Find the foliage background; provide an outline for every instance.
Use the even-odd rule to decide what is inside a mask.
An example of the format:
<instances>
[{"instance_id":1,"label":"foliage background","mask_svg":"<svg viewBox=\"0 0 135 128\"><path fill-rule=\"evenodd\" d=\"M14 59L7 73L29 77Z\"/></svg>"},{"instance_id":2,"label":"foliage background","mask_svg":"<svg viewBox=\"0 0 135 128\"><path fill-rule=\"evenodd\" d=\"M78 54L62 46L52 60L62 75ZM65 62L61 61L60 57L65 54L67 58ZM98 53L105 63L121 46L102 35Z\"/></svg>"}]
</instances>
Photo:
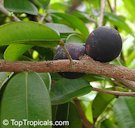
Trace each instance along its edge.
<instances>
[{"instance_id":1,"label":"foliage background","mask_svg":"<svg viewBox=\"0 0 135 128\"><path fill-rule=\"evenodd\" d=\"M135 99L130 97L118 97L111 95L92 91L92 87L115 91L128 92L135 91L128 88L120 82L114 79L88 74L79 79L71 80L63 78L56 73L21 73L17 74L4 72L0 72L0 92L1 96L0 111L0 120L16 118L18 120L25 118L30 120L34 120L38 119L43 120L69 120L71 125L67 128L86 128L89 126L99 128L135 128ZM55 49L60 39L64 40L67 44L68 42L81 43L85 43L86 39L91 31L98 27L100 14L101 0L11 0L13 1L4 0L4 6L10 13L8 17L3 13L0 14L0 58L11 61L21 60L35 61L52 60L55 52ZM135 68L135 41L134 37L135 27L135 8L134 6L135 0L106 0L104 14L104 18L103 25L112 27L118 30L123 40L123 46L121 54L118 58L110 63L112 64L125 66L129 68ZM22 22L12 23L13 18L11 17L15 14ZM6 128L14 127L10 125ZM88 126L85 124L88 120ZM51 126L46 126L47 128L51 128ZM1 124L2 128L6 127ZM33 21L39 23L28 22ZM43 24L41 26L37 23ZM68 126L63 126L64 128Z\"/></svg>"}]
</instances>

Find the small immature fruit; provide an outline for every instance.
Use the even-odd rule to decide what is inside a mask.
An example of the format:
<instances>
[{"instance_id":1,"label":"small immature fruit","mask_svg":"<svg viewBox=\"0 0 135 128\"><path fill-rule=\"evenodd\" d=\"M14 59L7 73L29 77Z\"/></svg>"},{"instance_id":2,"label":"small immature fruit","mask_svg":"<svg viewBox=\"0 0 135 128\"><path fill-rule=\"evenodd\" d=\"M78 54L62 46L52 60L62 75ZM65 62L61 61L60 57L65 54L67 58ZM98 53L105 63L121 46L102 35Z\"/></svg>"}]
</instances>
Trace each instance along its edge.
<instances>
[{"instance_id":1,"label":"small immature fruit","mask_svg":"<svg viewBox=\"0 0 135 128\"><path fill-rule=\"evenodd\" d=\"M79 60L79 58L85 54L85 47L83 45L75 43L66 43L65 46L73 60ZM66 78L71 79L75 79L81 77L84 73L69 72L59 72L60 75ZM55 54L54 59L55 60L64 59L68 59L68 58L63 48L62 47L58 47Z\"/></svg>"},{"instance_id":2,"label":"small immature fruit","mask_svg":"<svg viewBox=\"0 0 135 128\"><path fill-rule=\"evenodd\" d=\"M108 62L113 60L120 54L122 47L122 40L117 30L104 26L102 27L100 27L95 30L91 33L86 41L85 50L86 50L86 54L93 58L94 60L102 62Z\"/></svg>"}]
</instances>

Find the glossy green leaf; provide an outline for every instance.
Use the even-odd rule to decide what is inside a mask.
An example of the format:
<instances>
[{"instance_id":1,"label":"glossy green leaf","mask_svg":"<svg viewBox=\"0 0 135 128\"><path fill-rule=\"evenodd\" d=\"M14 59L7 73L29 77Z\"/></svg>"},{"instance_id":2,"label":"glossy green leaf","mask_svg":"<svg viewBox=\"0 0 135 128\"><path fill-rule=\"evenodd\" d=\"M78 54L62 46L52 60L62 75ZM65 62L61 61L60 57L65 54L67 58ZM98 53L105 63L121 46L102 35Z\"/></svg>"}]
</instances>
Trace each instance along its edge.
<instances>
[{"instance_id":1,"label":"glossy green leaf","mask_svg":"<svg viewBox=\"0 0 135 128\"><path fill-rule=\"evenodd\" d=\"M77 29L82 33L85 38L87 38L89 34L89 32L87 28L83 22L78 18L72 15L64 13L52 13L55 14L57 16L61 17L64 21L65 19L67 23L68 22L72 28L73 27L75 29Z\"/></svg>"},{"instance_id":2,"label":"glossy green leaf","mask_svg":"<svg viewBox=\"0 0 135 128\"><path fill-rule=\"evenodd\" d=\"M55 31L44 25L34 22L28 21L30 22L26 22L20 21L22 22L16 22L10 23L0 26L0 46L3 45L7 45L15 43L19 43L24 44L34 45L48 47L53 47L57 45L60 37L59 36Z\"/></svg>"},{"instance_id":3,"label":"glossy green leaf","mask_svg":"<svg viewBox=\"0 0 135 128\"><path fill-rule=\"evenodd\" d=\"M52 81L51 83L51 77L50 73L38 73L44 82L46 86L49 91L51 90L51 85Z\"/></svg>"},{"instance_id":4,"label":"glossy green leaf","mask_svg":"<svg viewBox=\"0 0 135 128\"><path fill-rule=\"evenodd\" d=\"M83 21L83 22L88 23L90 22L90 18L88 14L87 16L87 14L77 10L76 10L71 13L71 14L77 17Z\"/></svg>"},{"instance_id":5,"label":"glossy green leaf","mask_svg":"<svg viewBox=\"0 0 135 128\"><path fill-rule=\"evenodd\" d=\"M47 120L51 120L51 106L50 99L47 88L46 87L43 81L39 76L38 74L34 73L19 73L12 78L7 85L3 93L1 100L0 113L0 117L1 121L4 119L6 119L10 121L10 119L20 120L26 119L30 121L32 120L36 121L40 120L43 121ZM10 123L6 128L17 128L17 126L14 126ZM5 128L5 127L1 122L1 128ZM51 126L45 126L45 128L51 128ZM41 128L41 126L36 126L37 128ZM27 125L27 128L30 128L30 126L28 127Z\"/></svg>"},{"instance_id":6,"label":"glossy green leaf","mask_svg":"<svg viewBox=\"0 0 135 128\"><path fill-rule=\"evenodd\" d=\"M91 87L90 87L89 83L82 79L81 78L77 79L64 79L64 78L60 80L56 82L56 83L52 89L50 93L51 97L52 104L59 104L64 103L71 100L71 99L76 97L79 96L83 95L90 92L91 91Z\"/></svg>"},{"instance_id":7,"label":"glossy green leaf","mask_svg":"<svg viewBox=\"0 0 135 128\"><path fill-rule=\"evenodd\" d=\"M117 101L115 102L114 107L114 111L117 123L118 123L119 128L134 128L135 126L135 98L131 97L119 97Z\"/></svg>"},{"instance_id":8,"label":"glossy green leaf","mask_svg":"<svg viewBox=\"0 0 135 128\"><path fill-rule=\"evenodd\" d=\"M124 19L123 19L119 16L115 15L111 13L106 12L105 15L106 20L110 22L114 25L115 25L122 30L124 30L128 33L132 33L132 30L125 21Z\"/></svg>"},{"instance_id":9,"label":"glossy green leaf","mask_svg":"<svg viewBox=\"0 0 135 128\"><path fill-rule=\"evenodd\" d=\"M46 27L47 26L56 31L60 33L74 33L74 30L66 25L62 24L52 23L46 23Z\"/></svg>"},{"instance_id":10,"label":"glossy green leaf","mask_svg":"<svg viewBox=\"0 0 135 128\"><path fill-rule=\"evenodd\" d=\"M52 3L50 6L50 8L56 10L60 12L65 12L69 7L69 5L64 3L65 2L54 2L56 3Z\"/></svg>"},{"instance_id":11,"label":"glossy green leaf","mask_svg":"<svg viewBox=\"0 0 135 128\"><path fill-rule=\"evenodd\" d=\"M116 127L118 126L114 124L116 123L110 119L111 120L107 119L105 120L101 123L101 128L118 128L120 127Z\"/></svg>"},{"instance_id":12,"label":"glossy green leaf","mask_svg":"<svg viewBox=\"0 0 135 128\"><path fill-rule=\"evenodd\" d=\"M55 116L54 120L69 121L69 125L66 125L61 128L82 128L82 122L80 116L76 107L74 104L69 102L69 103L64 104L55 106L52 107L55 108L53 112L54 113L53 115ZM64 114L63 112L64 110Z\"/></svg>"},{"instance_id":13,"label":"glossy green leaf","mask_svg":"<svg viewBox=\"0 0 135 128\"><path fill-rule=\"evenodd\" d=\"M47 8L50 2L50 0L33 0L32 2L36 5L41 8L45 8L43 9Z\"/></svg>"},{"instance_id":14,"label":"glossy green leaf","mask_svg":"<svg viewBox=\"0 0 135 128\"><path fill-rule=\"evenodd\" d=\"M129 12L129 15L131 15L132 20L135 20L134 18L135 16L135 11L134 13L135 8L134 4L135 6L135 0L123 0L126 10L127 11Z\"/></svg>"},{"instance_id":15,"label":"glossy green leaf","mask_svg":"<svg viewBox=\"0 0 135 128\"><path fill-rule=\"evenodd\" d=\"M4 4L5 8L6 8L10 11L14 12L25 13L36 15L38 14L38 10L37 10L36 6L29 1L27 0L4 0Z\"/></svg>"},{"instance_id":16,"label":"glossy green leaf","mask_svg":"<svg viewBox=\"0 0 135 128\"><path fill-rule=\"evenodd\" d=\"M66 39L66 43L82 43L80 44L84 43L84 41L81 35L79 34L70 34Z\"/></svg>"},{"instance_id":17,"label":"glossy green leaf","mask_svg":"<svg viewBox=\"0 0 135 128\"><path fill-rule=\"evenodd\" d=\"M92 104L93 116L95 118L97 118L103 111L104 113L104 111L108 105L115 97L115 96L108 94L98 93L94 100Z\"/></svg>"},{"instance_id":18,"label":"glossy green leaf","mask_svg":"<svg viewBox=\"0 0 135 128\"><path fill-rule=\"evenodd\" d=\"M88 105L85 109L87 109L85 111L86 117L92 124L93 122L93 118L92 107L92 103L89 101L87 101Z\"/></svg>"},{"instance_id":19,"label":"glossy green leaf","mask_svg":"<svg viewBox=\"0 0 135 128\"><path fill-rule=\"evenodd\" d=\"M79 114L77 109L75 105L72 103L70 103L69 106L69 112L68 119L70 123L69 127L67 128L82 128L82 121Z\"/></svg>"},{"instance_id":20,"label":"glossy green leaf","mask_svg":"<svg viewBox=\"0 0 135 128\"><path fill-rule=\"evenodd\" d=\"M130 55L128 57L126 61L127 65L128 65L134 60L135 56L135 51L132 51Z\"/></svg>"},{"instance_id":21,"label":"glossy green leaf","mask_svg":"<svg viewBox=\"0 0 135 128\"><path fill-rule=\"evenodd\" d=\"M52 108L54 115L54 121L59 120L64 121L65 120L66 121L68 117L68 114L67 116L69 109L69 103L67 103L63 104L54 106L52 106ZM54 108L55 106L55 110ZM63 112L64 110L64 114ZM63 125L63 127L64 127L64 126Z\"/></svg>"},{"instance_id":22,"label":"glossy green leaf","mask_svg":"<svg viewBox=\"0 0 135 128\"><path fill-rule=\"evenodd\" d=\"M11 72L10 76L8 73L4 72L0 72L0 90L6 82L10 79L13 74Z\"/></svg>"},{"instance_id":23,"label":"glossy green leaf","mask_svg":"<svg viewBox=\"0 0 135 128\"><path fill-rule=\"evenodd\" d=\"M4 59L10 61L15 61L19 59L26 51L32 47L32 45L17 44L12 44L8 46L4 53Z\"/></svg>"},{"instance_id":24,"label":"glossy green leaf","mask_svg":"<svg viewBox=\"0 0 135 128\"><path fill-rule=\"evenodd\" d=\"M50 1L51 0L37 0L42 4L43 8L45 8L49 5Z\"/></svg>"},{"instance_id":25,"label":"glossy green leaf","mask_svg":"<svg viewBox=\"0 0 135 128\"><path fill-rule=\"evenodd\" d=\"M84 79L89 82L96 81L102 81L106 79L108 78L101 76L97 75L93 74L95 75L91 74L87 74L83 76Z\"/></svg>"},{"instance_id":26,"label":"glossy green leaf","mask_svg":"<svg viewBox=\"0 0 135 128\"><path fill-rule=\"evenodd\" d=\"M128 68L135 68L135 59L133 59L133 60L128 66Z\"/></svg>"}]
</instances>

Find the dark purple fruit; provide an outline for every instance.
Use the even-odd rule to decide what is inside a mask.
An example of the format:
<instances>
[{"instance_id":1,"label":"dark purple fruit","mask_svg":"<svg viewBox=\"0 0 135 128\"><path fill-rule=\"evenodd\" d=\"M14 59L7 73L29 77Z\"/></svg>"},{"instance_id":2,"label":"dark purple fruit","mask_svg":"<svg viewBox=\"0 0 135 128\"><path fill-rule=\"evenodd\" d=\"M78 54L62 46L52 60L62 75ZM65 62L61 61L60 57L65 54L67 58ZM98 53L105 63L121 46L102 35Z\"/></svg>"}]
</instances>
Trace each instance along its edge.
<instances>
[{"instance_id":1,"label":"dark purple fruit","mask_svg":"<svg viewBox=\"0 0 135 128\"><path fill-rule=\"evenodd\" d=\"M85 47L83 45L75 43L68 43L66 44L65 45L65 46L73 60L79 60L79 57L83 56L85 53ZM66 78L71 79L75 79L80 77L84 75L84 73L69 72L59 72L60 75ZM58 47L55 54L54 59L55 60L64 59L68 59L68 58L65 52L62 47Z\"/></svg>"},{"instance_id":2,"label":"dark purple fruit","mask_svg":"<svg viewBox=\"0 0 135 128\"><path fill-rule=\"evenodd\" d=\"M122 47L122 41L121 37L118 32L117 30L104 26L102 27L100 27L95 30L91 33L86 41L85 50L86 50L86 54L93 58L94 60L102 62L108 62L113 60L120 54Z\"/></svg>"}]
</instances>

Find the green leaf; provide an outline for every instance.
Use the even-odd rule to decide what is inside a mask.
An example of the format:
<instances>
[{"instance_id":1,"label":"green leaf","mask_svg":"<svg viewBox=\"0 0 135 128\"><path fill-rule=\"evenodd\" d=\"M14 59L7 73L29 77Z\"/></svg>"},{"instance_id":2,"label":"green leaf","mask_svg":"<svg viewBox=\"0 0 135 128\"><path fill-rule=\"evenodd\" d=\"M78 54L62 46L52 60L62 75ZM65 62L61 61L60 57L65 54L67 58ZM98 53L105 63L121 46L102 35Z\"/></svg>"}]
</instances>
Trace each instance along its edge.
<instances>
[{"instance_id":1,"label":"green leaf","mask_svg":"<svg viewBox=\"0 0 135 128\"><path fill-rule=\"evenodd\" d=\"M102 122L100 127L103 128L120 128L116 126L114 121L107 119Z\"/></svg>"},{"instance_id":2,"label":"green leaf","mask_svg":"<svg viewBox=\"0 0 135 128\"><path fill-rule=\"evenodd\" d=\"M76 106L72 103L70 103L69 106L69 112L68 119L70 124L68 128L82 128L82 121L79 114L77 108L76 110Z\"/></svg>"},{"instance_id":3,"label":"green leaf","mask_svg":"<svg viewBox=\"0 0 135 128\"><path fill-rule=\"evenodd\" d=\"M35 5L30 2L31 1L25 0L4 0L4 4L5 8L7 8L9 11L22 13L26 13L34 15L37 15L38 13L38 11Z\"/></svg>"},{"instance_id":4,"label":"green leaf","mask_svg":"<svg viewBox=\"0 0 135 128\"><path fill-rule=\"evenodd\" d=\"M51 0L37 0L42 4L43 8L45 8L49 5L50 1Z\"/></svg>"},{"instance_id":5,"label":"green leaf","mask_svg":"<svg viewBox=\"0 0 135 128\"><path fill-rule=\"evenodd\" d=\"M125 21L124 19L123 19L119 16L115 15L111 13L106 12L105 15L106 20L110 22L114 25L115 25L122 30L124 30L128 33L132 33L132 30Z\"/></svg>"},{"instance_id":6,"label":"green leaf","mask_svg":"<svg viewBox=\"0 0 135 128\"><path fill-rule=\"evenodd\" d=\"M80 44L84 43L84 41L81 35L79 34L71 34L67 37L66 42L67 43L82 43Z\"/></svg>"},{"instance_id":7,"label":"green leaf","mask_svg":"<svg viewBox=\"0 0 135 128\"><path fill-rule=\"evenodd\" d=\"M108 78L101 76L97 75L93 74L95 75L91 74L87 74L83 76L84 79L89 82L96 81L102 81L106 79Z\"/></svg>"},{"instance_id":8,"label":"green leaf","mask_svg":"<svg viewBox=\"0 0 135 128\"><path fill-rule=\"evenodd\" d=\"M131 97L119 97L118 99L114 104L114 112L118 126L120 127L118 128L134 128L135 126L135 98Z\"/></svg>"},{"instance_id":9,"label":"green leaf","mask_svg":"<svg viewBox=\"0 0 135 128\"><path fill-rule=\"evenodd\" d=\"M47 120L51 120L51 106L50 99L47 88L42 80L37 73L20 73L16 75L10 80L5 89L1 99L0 113L0 117L1 121L5 119L9 120L10 122L10 119L20 120L21 121L24 119L26 119L30 121L32 120L36 121L40 120L43 121ZM17 128L17 126L14 126L10 123L6 128ZM5 128L5 127L1 122L1 128ZM51 128L51 126L46 126L46 128ZM41 128L41 126L36 126L37 128Z\"/></svg>"},{"instance_id":10,"label":"green leaf","mask_svg":"<svg viewBox=\"0 0 135 128\"><path fill-rule=\"evenodd\" d=\"M71 100L71 99L76 97L79 96L83 95L90 92L91 91L91 87L90 87L89 83L84 80L80 78L81 79L72 79L74 80L64 79L64 78L60 80L56 82L56 83L52 89L50 93L52 104L59 104L64 103Z\"/></svg>"},{"instance_id":11,"label":"green leaf","mask_svg":"<svg viewBox=\"0 0 135 128\"><path fill-rule=\"evenodd\" d=\"M12 44L8 46L4 53L4 59L10 61L15 61L19 59L26 51L32 47L32 45L17 44Z\"/></svg>"},{"instance_id":12,"label":"green leaf","mask_svg":"<svg viewBox=\"0 0 135 128\"><path fill-rule=\"evenodd\" d=\"M135 51L132 51L130 55L127 57L126 64L129 65L130 65L130 62L131 64L133 60L134 62L135 55Z\"/></svg>"},{"instance_id":13,"label":"green leaf","mask_svg":"<svg viewBox=\"0 0 135 128\"><path fill-rule=\"evenodd\" d=\"M46 27L47 26L52 29L60 33L74 33L74 30L66 25L62 24L52 23L46 23Z\"/></svg>"},{"instance_id":14,"label":"green leaf","mask_svg":"<svg viewBox=\"0 0 135 128\"><path fill-rule=\"evenodd\" d=\"M54 113L53 115L55 116L54 121L58 120L63 121L69 121L69 125L68 126L64 126L61 128L82 128L82 122L79 114L77 110L75 105L73 103L69 102L67 103L55 106L52 107L55 108L53 112Z\"/></svg>"},{"instance_id":15,"label":"green leaf","mask_svg":"<svg viewBox=\"0 0 135 128\"><path fill-rule=\"evenodd\" d=\"M64 1L62 2L56 2L51 4L50 7L50 8L55 10L56 12L56 10L60 12L65 12L69 7L69 5L67 3L66 5ZM51 2L52 2L52 1L51 0Z\"/></svg>"},{"instance_id":16,"label":"green leaf","mask_svg":"<svg viewBox=\"0 0 135 128\"><path fill-rule=\"evenodd\" d=\"M47 8L48 4L49 6L50 0L33 0L32 2L36 5L41 8L45 8L43 9Z\"/></svg>"},{"instance_id":17,"label":"green leaf","mask_svg":"<svg viewBox=\"0 0 135 128\"><path fill-rule=\"evenodd\" d=\"M108 94L98 93L94 100L92 104L93 116L95 118L96 118L105 110L108 105L115 97L115 96Z\"/></svg>"},{"instance_id":18,"label":"green leaf","mask_svg":"<svg viewBox=\"0 0 135 128\"><path fill-rule=\"evenodd\" d=\"M69 109L69 103L66 103L64 104L53 106L52 111L53 109L54 117L54 121L59 120L64 121L65 120L66 121L68 117L68 114L67 116ZM54 108L55 106L55 110ZM63 112L64 110L64 114Z\"/></svg>"},{"instance_id":19,"label":"green leaf","mask_svg":"<svg viewBox=\"0 0 135 128\"><path fill-rule=\"evenodd\" d=\"M3 86L10 78L13 74L11 72L10 76L8 73L4 72L0 72L0 91Z\"/></svg>"},{"instance_id":20,"label":"green leaf","mask_svg":"<svg viewBox=\"0 0 135 128\"><path fill-rule=\"evenodd\" d=\"M50 73L38 73L44 82L46 86L49 91L51 90L51 77Z\"/></svg>"},{"instance_id":21,"label":"green leaf","mask_svg":"<svg viewBox=\"0 0 135 128\"><path fill-rule=\"evenodd\" d=\"M86 117L89 121L89 122L93 123L93 118L92 107L92 103L89 101L85 102L89 104L88 105L86 108L86 112L85 110Z\"/></svg>"},{"instance_id":22,"label":"green leaf","mask_svg":"<svg viewBox=\"0 0 135 128\"><path fill-rule=\"evenodd\" d=\"M48 47L53 47L57 45L60 37L59 36L55 31L51 29L44 25L34 22L28 21L30 22L26 22L20 21L22 22L16 22L10 23L0 26L0 46L3 45L7 45L15 43L27 44L32 45Z\"/></svg>"},{"instance_id":23,"label":"green leaf","mask_svg":"<svg viewBox=\"0 0 135 128\"><path fill-rule=\"evenodd\" d=\"M87 23L91 22L90 21L89 15L80 11L76 10L71 13L71 14L77 17L83 21L83 22Z\"/></svg>"},{"instance_id":24,"label":"green leaf","mask_svg":"<svg viewBox=\"0 0 135 128\"><path fill-rule=\"evenodd\" d=\"M135 11L135 5L134 7L135 3L135 0L130 0L126 1L128 0L123 0L126 10L127 11L129 12L128 15L131 15L132 20L135 20L134 18L135 16L134 9Z\"/></svg>"},{"instance_id":25,"label":"green leaf","mask_svg":"<svg viewBox=\"0 0 135 128\"><path fill-rule=\"evenodd\" d=\"M52 13L55 14L57 16L61 17L62 19L67 21L71 26L72 27L75 29L77 29L82 33L85 38L87 38L89 34L89 32L87 28L83 22L81 20L74 16L69 14L63 13Z\"/></svg>"}]
</instances>

